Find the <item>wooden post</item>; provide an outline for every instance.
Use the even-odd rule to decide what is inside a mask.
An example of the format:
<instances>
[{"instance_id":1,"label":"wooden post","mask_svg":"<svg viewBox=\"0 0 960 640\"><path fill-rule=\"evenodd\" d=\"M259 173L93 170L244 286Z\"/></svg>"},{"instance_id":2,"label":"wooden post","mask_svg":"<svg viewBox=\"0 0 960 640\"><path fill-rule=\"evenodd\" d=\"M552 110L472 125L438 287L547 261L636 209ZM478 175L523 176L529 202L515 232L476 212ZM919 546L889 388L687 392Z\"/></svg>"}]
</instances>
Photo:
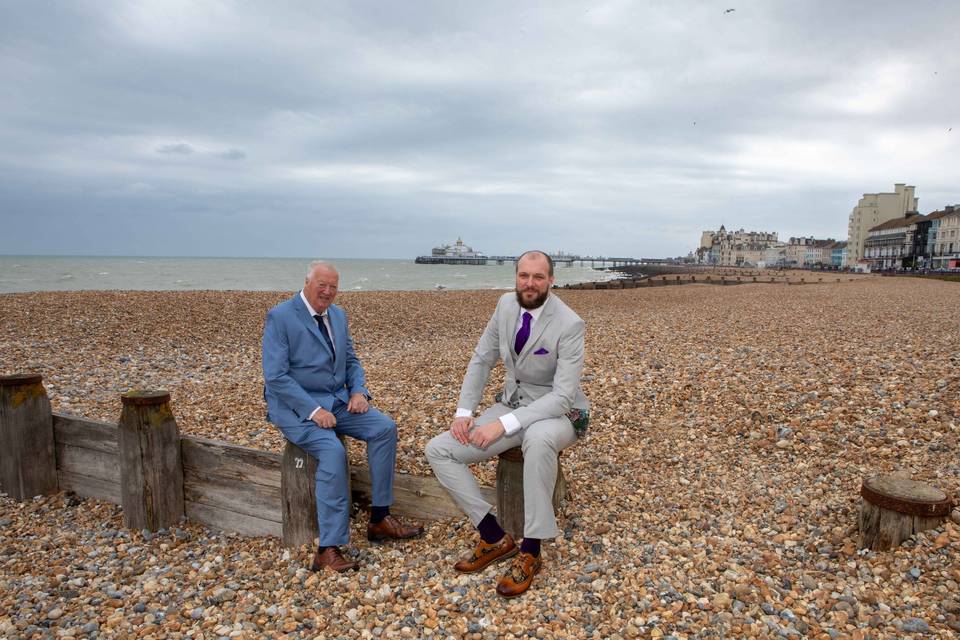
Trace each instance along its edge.
<instances>
[{"instance_id":1,"label":"wooden post","mask_svg":"<svg viewBox=\"0 0 960 640\"><path fill-rule=\"evenodd\" d=\"M497 516L501 527L517 540L523 537L524 519L523 464L523 455L521 447L515 447L500 454L498 458L497 469ZM559 509L561 502L566 494L566 484L558 454L557 476L552 500L554 510Z\"/></svg>"},{"instance_id":2,"label":"wooden post","mask_svg":"<svg viewBox=\"0 0 960 640\"><path fill-rule=\"evenodd\" d=\"M282 525L283 544L290 547L298 547L304 544L312 544L315 539L319 537L315 488L315 478L317 466L317 460L295 444L287 441L284 449L281 467ZM347 484L352 506L352 487L350 476L349 456L347 454ZM339 435L340 440L344 447L346 456L347 444L345 436Z\"/></svg>"},{"instance_id":3,"label":"wooden post","mask_svg":"<svg viewBox=\"0 0 960 640\"><path fill-rule=\"evenodd\" d=\"M880 551L892 549L915 533L936 527L942 523L952 509L952 500L941 490L925 483L892 476L881 476L864 480L861 489L862 502L859 515L860 547Z\"/></svg>"},{"instance_id":4,"label":"wooden post","mask_svg":"<svg viewBox=\"0 0 960 640\"><path fill-rule=\"evenodd\" d=\"M0 377L0 490L20 502L36 496L58 492L58 481L51 406L40 374L19 374Z\"/></svg>"},{"instance_id":5,"label":"wooden post","mask_svg":"<svg viewBox=\"0 0 960 640\"><path fill-rule=\"evenodd\" d=\"M118 428L118 446L120 462L121 494L124 527L154 531L175 525L184 515L183 471L178 427L170 407L170 394L165 391L135 391L122 394L122 410Z\"/></svg>"}]
</instances>

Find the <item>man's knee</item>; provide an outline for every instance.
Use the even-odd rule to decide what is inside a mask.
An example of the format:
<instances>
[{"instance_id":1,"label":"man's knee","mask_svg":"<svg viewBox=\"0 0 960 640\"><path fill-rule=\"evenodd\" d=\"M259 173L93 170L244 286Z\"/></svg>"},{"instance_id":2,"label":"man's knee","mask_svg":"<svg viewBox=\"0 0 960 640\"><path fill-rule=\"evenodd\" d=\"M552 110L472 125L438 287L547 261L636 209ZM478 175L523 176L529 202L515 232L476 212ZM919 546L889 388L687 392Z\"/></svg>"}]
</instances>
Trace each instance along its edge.
<instances>
[{"instance_id":1,"label":"man's knee","mask_svg":"<svg viewBox=\"0 0 960 640\"><path fill-rule=\"evenodd\" d=\"M448 432L444 432L431 439L427 444L425 448L425 454L429 462L430 461L440 460L446 456L446 448L443 444L444 437Z\"/></svg>"},{"instance_id":2,"label":"man's knee","mask_svg":"<svg viewBox=\"0 0 960 640\"><path fill-rule=\"evenodd\" d=\"M396 424L393 420L386 415L381 413L371 427L371 440L396 441L398 438L398 432Z\"/></svg>"},{"instance_id":3,"label":"man's knee","mask_svg":"<svg viewBox=\"0 0 960 640\"><path fill-rule=\"evenodd\" d=\"M524 435L521 447L525 458L526 459L541 455L556 455L559 449L557 441L553 434L545 431L531 431Z\"/></svg>"}]
</instances>

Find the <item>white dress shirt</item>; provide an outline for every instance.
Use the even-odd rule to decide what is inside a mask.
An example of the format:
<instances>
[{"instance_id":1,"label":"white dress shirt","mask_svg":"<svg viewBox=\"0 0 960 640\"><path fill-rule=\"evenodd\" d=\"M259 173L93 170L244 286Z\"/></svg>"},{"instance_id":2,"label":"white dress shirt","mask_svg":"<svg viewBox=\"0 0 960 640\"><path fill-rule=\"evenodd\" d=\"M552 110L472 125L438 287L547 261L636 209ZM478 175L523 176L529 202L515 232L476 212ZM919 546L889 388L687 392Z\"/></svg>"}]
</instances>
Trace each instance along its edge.
<instances>
[{"instance_id":1,"label":"white dress shirt","mask_svg":"<svg viewBox=\"0 0 960 640\"><path fill-rule=\"evenodd\" d=\"M509 435L517 431L521 428L521 424L512 412L499 417L499 419L505 431L505 435ZM543 309L543 305L534 309L528 309L521 307L518 319L517 332L518 334L523 324L523 314L528 313L531 315L530 328L531 333L536 322ZM473 412L470 410L458 406L455 417L472 417ZM514 343L516 337L514 335Z\"/></svg>"}]
</instances>

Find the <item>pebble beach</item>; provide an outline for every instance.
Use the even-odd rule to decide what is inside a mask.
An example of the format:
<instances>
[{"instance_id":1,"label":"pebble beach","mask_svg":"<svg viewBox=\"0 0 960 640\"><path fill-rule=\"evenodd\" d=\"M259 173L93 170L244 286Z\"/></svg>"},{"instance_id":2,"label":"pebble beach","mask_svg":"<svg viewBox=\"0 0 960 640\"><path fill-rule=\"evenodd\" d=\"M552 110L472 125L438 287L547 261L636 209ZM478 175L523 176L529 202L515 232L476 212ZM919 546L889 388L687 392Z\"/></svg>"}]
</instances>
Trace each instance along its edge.
<instances>
[{"instance_id":1,"label":"pebble beach","mask_svg":"<svg viewBox=\"0 0 960 640\"><path fill-rule=\"evenodd\" d=\"M862 478L894 472L960 496L960 283L868 276L854 281L789 286L784 284L702 285L603 291L555 290L588 323L583 388L593 405L590 432L562 455L569 493L560 515L561 537L544 543L544 568L526 595L506 602L493 592L504 564L470 575L456 575L451 566L477 539L467 520L427 521L424 538L398 544L374 545L365 540L366 513L354 519L350 551L361 567L349 576L308 572L311 549L288 550L276 538L247 538L188 523L154 534L123 529L119 506L62 493L21 503L0 496L0 637L203 638L744 638L960 638L960 512L888 553L858 550L856 525ZM291 293L226 291L146 292L80 291L0 294L0 373L41 372L54 411L114 422L120 417L120 394L133 388L168 389L180 432L273 451L282 450L283 438L265 419L259 346L265 312ZM502 291L341 292L340 296L376 405L399 424L398 471L427 476L423 447L452 419L465 364ZM494 484L494 465L477 468L483 484ZM363 446L352 444L351 463L365 465Z\"/></svg>"}]
</instances>

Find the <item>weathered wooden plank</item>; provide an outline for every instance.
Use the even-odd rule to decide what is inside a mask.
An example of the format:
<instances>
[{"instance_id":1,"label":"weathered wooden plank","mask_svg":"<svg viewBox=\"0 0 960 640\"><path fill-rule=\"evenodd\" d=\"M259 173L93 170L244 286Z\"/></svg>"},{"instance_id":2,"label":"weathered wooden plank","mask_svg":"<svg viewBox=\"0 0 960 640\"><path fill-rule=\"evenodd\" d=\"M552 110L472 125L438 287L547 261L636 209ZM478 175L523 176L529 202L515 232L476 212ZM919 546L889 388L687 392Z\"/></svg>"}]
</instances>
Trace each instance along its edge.
<instances>
[{"instance_id":1,"label":"weathered wooden plank","mask_svg":"<svg viewBox=\"0 0 960 640\"><path fill-rule=\"evenodd\" d=\"M169 402L170 398L168 392L134 391L121 395L123 407L120 420L118 440L124 525L129 528L155 531L176 524L184 514L183 495L183 474L179 433Z\"/></svg>"},{"instance_id":2,"label":"weathered wooden plank","mask_svg":"<svg viewBox=\"0 0 960 640\"><path fill-rule=\"evenodd\" d=\"M121 492L119 482L113 482L100 478L91 477L61 469L58 473L60 489L64 491L72 491L81 496L105 501L115 504L121 504Z\"/></svg>"},{"instance_id":3,"label":"weathered wooden plank","mask_svg":"<svg viewBox=\"0 0 960 640\"><path fill-rule=\"evenodd\" d=\"M397 473L394 480L394 503L391 507L391 513L407 517L436 520L464 516L463 512L459 509L439 482L433 476L417 476ZM368 468L362 467L352 467L351 474L353 497L356 502L369 506L371 498L371 482ZM497 501L496 489L487 487L480 487L485 500L495 505Z\"/></svg>"},{"instance_id":4,"label":"weathered wooden plank","mask_svg":"<svg viewBox=\"0 0 960 640\"><path fill-rule=\"evenodd\" d=\"M216 476L205 477L195 470L186 470L184 480L184 500L196 502L267 520L282 522L281 503L281 492L279 487L270 487L253 483L242 484Z\"/></svg>"},{"instance_id":5,"label":"weathered wooden plank","mask_svg":"<svg viewBox=\"0 0 960 640\"><path fill-rule=\"evenodd\" d=\"M58 490L58 482L50 402L39 374L0 376L0 491L6 492L13 499L23 501L38 495L54 493Z\"/></svg>"},{"instance_id":6,"label":"weathered wooden plank","mask_svg":"<svg viewBox=\"0 0 960 640\"><path fill-rule=\"evenodd\" d=\"M57 444L64 444L102 451L106 453L117 454L118 450L118 425L110 423L91 420L67 414L53 413L53 425Z\"/></svg>"},{"instance_id":7,"label":"weathered wooden plank","mask_svg":"<svg viewBox=\"0 0 960 640\"><path fill-rule=\"evenodd\" d=\"M181 436L182 459L185 472L194 470L206 476L216 476L234 481L240 484L252 483L281 489L281 454L252 448L229 444L192 436Z\"/></svg>"},{"instance_id":8,"label":"weathered wooden plank","mask_svg":"<svg viewBox=\"0 0 960 640\"><path fill-rule=\"evenodd\" d=\"M117 453L112 454L97 450L63 444L58 441L56 447L57 466L58 470L104 480L119 485L121 477Z\"/></svg>"},{"instance_id":9,"label":"weathered wooden plank","mask_svg":"<svg viewBox=\"0 0 960 640\"><path fill-rule=\"evenodd\" d=\"M249 536L269 536L282 537L282 523L235 512L214 506L197 502L186 501L184 506L187 517L194 521L213 528Z\"/></svg>"}]
</instances>

